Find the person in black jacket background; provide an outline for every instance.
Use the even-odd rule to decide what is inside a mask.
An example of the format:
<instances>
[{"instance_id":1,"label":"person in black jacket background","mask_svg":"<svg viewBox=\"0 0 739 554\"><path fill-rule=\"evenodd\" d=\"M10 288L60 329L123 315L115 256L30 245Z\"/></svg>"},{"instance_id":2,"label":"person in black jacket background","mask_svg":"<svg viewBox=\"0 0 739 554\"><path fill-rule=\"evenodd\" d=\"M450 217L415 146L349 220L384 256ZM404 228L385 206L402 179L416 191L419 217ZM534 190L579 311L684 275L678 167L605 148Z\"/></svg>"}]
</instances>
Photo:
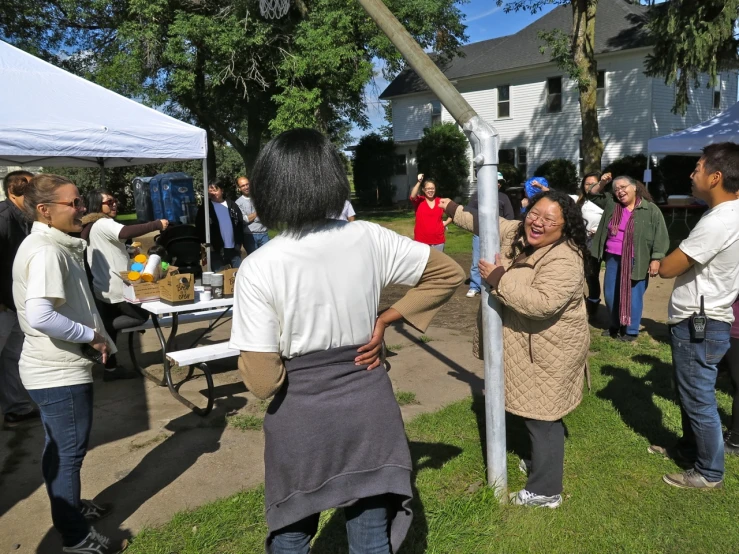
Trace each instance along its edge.
<instances>
[{"instance_id":1,"label":"person in black jacket background","mask_svg":"<svg viewBox=\"0 0 739 554\"><path fill-rule=\"evenodd\" d=\"M15 256L21 243L30 232L30 224L21 211L24 187L34 175L28 171L15 171L8 174L3 182L6 199L0 203L0 277L0 409L4 415L4 427L13 427L27 421L38 419L40 413L35 409L20 380L18 365L23 345L24 337L19 325L12 293L12 268Z\"/></svg>"},{"instance_id":2,"label":"person in black jacket background","mask_svg":"<svg viewBox=\"0 0 739 554\"><path fill-rule=\"evenodd\" d=\"M243 244L243 229L242 212L236 203L232 200L224 198L223 185L218 181L214 181L208 185L210 221L210 242L212 251L211 260L211 271L218 271L227 265L237 268L241 262L241 248ZM204 206L200 205L196 219L196 227L201 243L206 244Z\"/></svg>"}]
</instances>

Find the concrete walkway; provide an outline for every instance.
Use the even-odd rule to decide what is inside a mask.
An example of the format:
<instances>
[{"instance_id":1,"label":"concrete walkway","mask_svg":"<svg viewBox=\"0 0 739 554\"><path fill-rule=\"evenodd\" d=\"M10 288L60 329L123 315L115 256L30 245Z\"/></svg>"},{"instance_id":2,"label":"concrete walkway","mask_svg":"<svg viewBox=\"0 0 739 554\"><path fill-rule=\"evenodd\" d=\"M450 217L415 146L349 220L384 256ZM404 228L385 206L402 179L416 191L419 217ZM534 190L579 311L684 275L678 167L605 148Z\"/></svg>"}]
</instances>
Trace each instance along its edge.
<instances>
[{"instance_id":1,"label":"concrete walkway","mask_svg":"<svg viewBox=\"0 0 739 554\"><path fill-rule=\"evenodd\" d=\"M115 512L95 527L105 533L120 528L136 533L144 527L165 524L174 514L258 485L264 480L262 431L242 431L228 424L228 417L237 414L262 415L267 405L246 392L232 360L214 367L217 398L213 412L205 418L194 415L170 396L169 391L143 379L115 382L102 382L101 371L95 371L95 416L90 447L82 471L83 497L116 504ZM471 355L471 335L443 328L430 328L422 342L419 333L409 327L399 326L388 330L385 341L397 353L388 359L392 367L390 374L396 390L413 392L418 403L404 406L402 410L405 421L421 413L429 412L482 390L482 363ZM49 505L41 475L40 461L44 434L39 424L21 429L0 431L0 554L55 554L61 551L61 543L51 525ZM161 372L157 351L158 343L152 330L143 335L141 363ZM203 380L197 379L183 386L183 395L203 406ZM203 343L225 341L230 331L230 321L213 331ZM199 324L183 325L178 337L194 337ZM128 361L124 352L122 362Z\"/></svg>"}]
</instances>

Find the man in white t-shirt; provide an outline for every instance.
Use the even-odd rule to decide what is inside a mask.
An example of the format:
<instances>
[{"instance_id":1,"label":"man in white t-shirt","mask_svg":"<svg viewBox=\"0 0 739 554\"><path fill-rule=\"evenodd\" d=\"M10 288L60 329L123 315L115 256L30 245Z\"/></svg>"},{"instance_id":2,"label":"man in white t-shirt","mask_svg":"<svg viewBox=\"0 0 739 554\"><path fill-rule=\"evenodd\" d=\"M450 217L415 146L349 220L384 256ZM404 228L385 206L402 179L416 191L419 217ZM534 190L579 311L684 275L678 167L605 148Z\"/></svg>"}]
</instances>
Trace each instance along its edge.
<instances>
[{"instance_id":1,"label":"man in white t-shirt","mask_svg":"<svg viewBox=\"0 0 739 554\"><path fill-rule=\"evenodd\" d=\"M218 271L227 265L234 267L239 267L241 260L241 247L243 243L243 215L240 209L234 201L225 198L223 188L219 181L214 181L208 185L210 221L211 271ZM200 206L196 219L196 228L202 243L205 243L205 214L203 206Z\"/></svg>"},{"instance_id":2,"label":"man in white t-shirt","mask_svg":"<svg viewBox=\"0 0 739 554\"><path fill-rule=\"evenodd\" d=\"M739 180L739 145L731 142L706 146L691 176L693 195L707 203L709 209L678 248L661 261L659 273L662 278L676 278L668 309L673 363L682 419L683 436L673 450L651 445L650 452L664 454L693 463L694 467L683 473L667 474L662 478L666 483L681 488L713 489L722 487L724 471L724 444L715 393L717 365L729 348L731 325L734 319L732 307L739 291Z\"/></svg>"}]
</instances>

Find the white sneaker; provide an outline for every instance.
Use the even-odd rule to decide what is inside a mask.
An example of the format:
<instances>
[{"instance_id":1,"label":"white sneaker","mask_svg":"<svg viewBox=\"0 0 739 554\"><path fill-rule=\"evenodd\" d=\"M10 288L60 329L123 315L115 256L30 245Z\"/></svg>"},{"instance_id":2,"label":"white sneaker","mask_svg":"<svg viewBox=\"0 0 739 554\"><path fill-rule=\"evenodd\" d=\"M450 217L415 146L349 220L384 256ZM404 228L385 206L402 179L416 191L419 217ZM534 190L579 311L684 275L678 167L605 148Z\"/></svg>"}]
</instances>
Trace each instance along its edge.
<instances>
[{"instance_id":1,"label":"white sneaker","mask_svg":"<svg viewBox=\"0 0 739 554\"><path fill-rule=\"evenodd\" d=\"M466 297L471 298L472 298L480 294L480 291L478 291L474 289L469 289L467 293L466 292Z\"/></svg>"},{"instance_id":2,"label":"white sneaker","mask_svg":"<svg viewBox=\"0 0 739 554\"><path fill-rule=\"evenodd\" d=\"M83 541L76 545L71 547L63 547L63 553L68 554L118 554L126 550L128 544L128 540L114 541L112 539L101 534L91 527L90 531Z\"/></svg>"},{"instance_id":3,"label":"white sneaker","mask_svg":"<svg viewBox=\"0 0 739 554\"><path fill-rule=\"evenodd\" d=\"M509 494L509 500L511 504L530 507L544 507L553 509L558 507L562 504L562 499L561 495L547 496L534 494L525 489Z\"/></svg>"},{"instance_id":4,"label":"white sneaker","mask_svg":"<svg viewBox=\"0 0 739 554\"><path fill-rule=\"evenodd\" d=\"M525 475L529 474L531 469L532 463L530 459L525 459L521 458L518 467L519 471Z\"/></svg>"}]
</instances>

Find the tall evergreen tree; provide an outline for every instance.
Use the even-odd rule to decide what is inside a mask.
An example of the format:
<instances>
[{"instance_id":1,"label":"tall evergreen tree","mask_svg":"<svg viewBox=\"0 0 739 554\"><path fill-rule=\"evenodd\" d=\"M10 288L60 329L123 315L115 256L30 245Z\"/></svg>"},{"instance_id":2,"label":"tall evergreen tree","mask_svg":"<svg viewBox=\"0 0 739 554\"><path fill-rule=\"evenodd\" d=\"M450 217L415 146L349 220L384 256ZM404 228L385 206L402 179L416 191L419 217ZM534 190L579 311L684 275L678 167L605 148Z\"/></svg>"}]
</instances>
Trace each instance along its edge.
<instances>
[{"instance_id":1,"label":"tall evergreen tree","mask_svg":"<svg viewBox=\"0 0 739 554\"><path fill-rule=\"evenodd\" d=\"M703 72L709 75L708 87L712 87L718 82L720 72L739 67L739 41L736 34L736 22L739 15L739 0L674 0L665 3L653 5L649 11L648 27L655 42L653 53L646 58L646 75L664 78L667 84L676 84L675 102L673 108L674 113L685 114L689 102L689 88L692 81L695 88L700 86L699 77Z\"/></svg>"}]
</instances>

